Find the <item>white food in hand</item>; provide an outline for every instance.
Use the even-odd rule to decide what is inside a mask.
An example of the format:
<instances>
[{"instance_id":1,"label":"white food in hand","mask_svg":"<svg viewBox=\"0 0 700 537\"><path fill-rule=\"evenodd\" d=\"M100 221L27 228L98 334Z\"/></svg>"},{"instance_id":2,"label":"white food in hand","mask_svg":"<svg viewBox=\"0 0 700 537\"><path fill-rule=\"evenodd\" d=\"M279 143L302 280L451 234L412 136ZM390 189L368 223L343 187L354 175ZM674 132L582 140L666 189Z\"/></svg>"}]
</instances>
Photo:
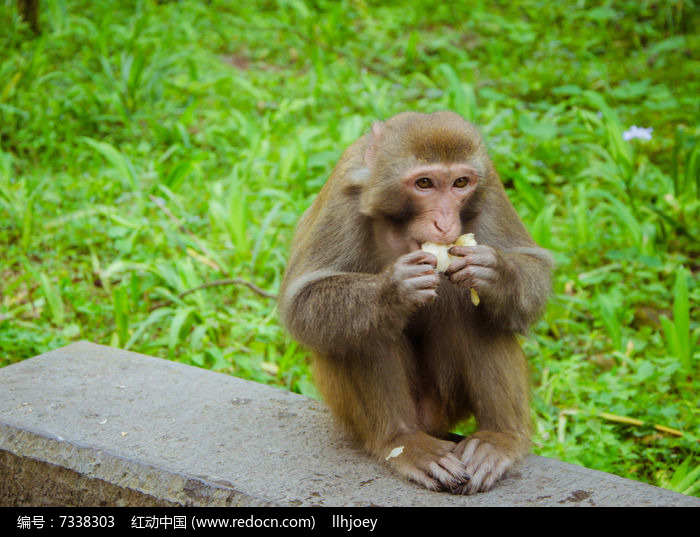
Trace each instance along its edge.
<instances>
[{"instance_id":1,"label":"white food in hand","mask_svg":"<svg viewBox=\"0 0 700 537\"><path fill-rule=\"evenodd\" d=\"M473 233L468 233L460 236L454 243L448 244L442 244L430 242L426 242L421 245L421 249L436 256L437 260L437 265L436 270L439 272L445 272L453 259L459 257L449 255L448 250L453 246L473 246L478 245L476 241ZM470 289L472 302L475 306L479 304L480 300L478 293L473 288Z\"/></svg>"}]
</instances>

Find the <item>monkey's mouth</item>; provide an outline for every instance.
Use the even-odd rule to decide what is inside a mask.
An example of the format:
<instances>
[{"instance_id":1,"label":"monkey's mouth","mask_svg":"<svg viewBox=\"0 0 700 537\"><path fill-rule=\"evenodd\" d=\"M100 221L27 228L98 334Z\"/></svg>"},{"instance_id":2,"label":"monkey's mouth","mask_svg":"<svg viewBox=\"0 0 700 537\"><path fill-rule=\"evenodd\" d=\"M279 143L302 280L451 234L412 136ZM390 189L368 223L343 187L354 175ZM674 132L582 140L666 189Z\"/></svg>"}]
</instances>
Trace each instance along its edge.
<instances>
[{"instance_id":1,"label":"monkey's mouth","mask_svg":"<svg viewBox=\"0 0 700 537\"><path fill-rule=\"evenodd\" d=\"M451 240L443 238L430 237L422 240L415 239L411 238L409 241L410 252L417 250L422 249L422 244L429 243L441 245L454 245L455 241L458 237L455 237Z\"/></svg>"}]
</instances>

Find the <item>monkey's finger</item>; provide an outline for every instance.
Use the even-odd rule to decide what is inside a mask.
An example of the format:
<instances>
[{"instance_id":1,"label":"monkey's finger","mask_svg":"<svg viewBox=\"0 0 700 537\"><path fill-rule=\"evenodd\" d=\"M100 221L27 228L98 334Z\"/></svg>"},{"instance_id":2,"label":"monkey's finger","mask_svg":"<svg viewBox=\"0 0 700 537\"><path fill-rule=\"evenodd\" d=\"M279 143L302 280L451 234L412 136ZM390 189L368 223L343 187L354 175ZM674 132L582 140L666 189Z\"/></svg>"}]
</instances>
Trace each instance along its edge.
<instances>
[{"instance_id":1,"label":"monkey's finger","mask_svg":"<svg viewBox=\"0 0 700 537\"><path fill-rule=\"evenodd\" d=\"M448 471L451 475L456 476L459 478L463 477L466 471L465 466L461 460L453 454L454 453L449 452L439 459L439 463L441 467Z\"/></svg>"},{"instance_id":2,"label":"monkey's finger","mask_svg":"<svg viewBox=\"0 0 700 537\"><path fill-rule=\"evenodd\" d=\"M472 474L472 478L467 486L467 494L473 494L481 491L484 485L485 480L489 474L491 468L486 465L483 465L477 469L477 471Z\"/></svg>"},{"instance_id":3,"label":"monkey's finger","mask_svg":"<svg viewBox=\"0 0 700 537\"><path fill-rule=\"evenodd\" d=\"M454 247L450 251L450 255L455 258L450 265L450 267L455 266L455 267L462 266L473 265L487 267L498 267L498 258L494 250L489 247L484 247L484 250L475 250L482 247L478 246L475 246L473 247ZM458 255L451 254L454 249L460 254ZM463 251L468 249L474 250L476 251Z\"/></svg>"},{"instance_id":4,"label":"monkey's finger","mask_svg":"<svg viewBox=\"0 0 700 537\"><path fill-rule=\"evenodd\" d=\"M470 476L466 473L464 465L453 453L449 452L435 461L431 461L429 465L429 469L432 476L440 481L446 489L453 491L462 487L466 481L470 480Z\"/></svg>"},{"instance_id":5,"label":"monkey's finger","mask_svg":"<svg viewBox=\"0 0 700 537\"><path fill-rule=\"evenodd\" d=\"M466 443L463 442L459 444L456 450L455 450L462 462L465 462L470 460L477 448L481 442L478 438L471 438L466 441Z\"/></svg>"},{"instance_id":6,"label":"monkey's finger","mask_svg":"<svg viewBox=\"0 0 700 537\"><path fill-rule=\"evenodd\" d=\"M486 459L482 461L474 473L471 481L468 487L468 494L489 490L497 480L503 476L512 463L511 459L501 453L492 450Z\"/></svg>"},{"instance_id":7,"label":"monkey's finger","mask_svg":"<svg viewBox=\"0 0 700 537\"><path fill-rule=\"evenodd\" d=\"M497 453L496 448L490 444L483 442L479 442L479 443L469 459L462 459L465 464L467 471L473 475L478 475L478 471L484 466L488 466L486 461L492 456Z\"/></svg>"},{"instance_id":8,"label":"monkey's finger","mask_svg":"<svg viewBox=\"0 0 700 537\"><path fill-rule=\"evenodd\" d=\"M434 254L427 252L423 250L416 250L405 255L400 258L400 262L407 264L421 264L426 263L436 267L437 263L437 258Z\"/></svg>"},{"instance_id":9,"label":"monkey's finger","mask_svg":"<svg viewBox=\"0 0 700 537\"><path fill-rule=\"evenodd\" d=\"M473 276L469 266L466 266L448 274L446 273L450 281L455 284L464 285L469 287L473 287Z\"/></svg>"},{"instance_id":10,"label":"monkey's finger","mask_svg":"<svg viewBox=\"0 0 700 537\"><path fill-rule=\"evenodd\" d=\"M426 488L430 490L441 491L444 487L440 482L433 478L425 472L414 466L408 466L403 468L403 472L412 480L422 485Z\"/></svg>"},{"instance_id":11,"label":"monkey's finger","mask_svg":"<svg viewBox=\"0 0 700 537\"><path fill-rule=\"evenodd\" d=\"M448 488L453 488L458 485L459 479L455 475L450 472L446 470L437 462L433 461L428 464L430 475L443 485Z\"/></svg>"},{"instance_id":12,"label":"monkey's finger","mask_svg":"<svg viewBox=\"0 0 700 537\"><path fill-rule=\"evenodd\" d=\"M394 267L394 273L396 277L403 279L425 274L436 275L435 267L428 263L422 263L418 264L399 264Z\"/></svg>"},{"instance_id":13,"label":"monkey's finger","mask_svg":"<svg viewBox=\"0 0 700 537\"><path fill-rule=\"evenodd\" d=\"M438 259L437 258L434 254L426 252L427 256L422 262L428 264L433 268L436 268L438 263Z\"/></svg>"},{"instance_id":14,"label":"monkey's finger","mask_svg":"<svg viewBox=\"0 0 700 537\"><path fill-rule=\"evenodd\" d=\"M482 254L472 254L466 257L469 265L473 266L477 266L494 269L498 267L498 258L488 253Z\"/></svg>"},{"instance_id":15,"label":"monkey's finger","mask_svg":"<svg viewBox=\"0 0 700 537\"><path fill-rule=\"evenodd\" d=\"M402 270L399 270L394 273L392 279L401 292L406 292L410 293L415 290L424 289L435 289L439 286L440 278L438 274L432 270L426 273L426 269L417 269L415 268L410 270L404 267Z\"/></svg>"},{"instance_id":16,"label":"monkey's finger","mask_svg":"<svg viewBox=\"0 0 700 537\"><path fill-rule=\"evenodd\" d=\"M498 461L494 463L492 469L484 478L481 485L481 490L489 490L505 473L512 463L512 459L505 456L501 456Z\"/></svg>"},{"instance_id":17,"label":"monkey's finger","mask_svg":"<svg viewBox=\"0 0 700 537\"><path fill-rule=\"evenodd\" d=\"M467 246L463 245L455 245L450 247L448 251L449 254L455 256L462 256L482 253L487 252L491 252L494 256L496 251L492 247L485 244L478 244L474 245Z\"/></svg>"},{"instance_id":18,"label":"monkey's finger","mask_svg":"<svg viewBox=\"0 0 700 537\"><path fill-rule=\"evenodd\" d=\"M445 272L445 275L449 277L454 273L457 272L470 265L468 258L463 257L452 260Z\"/></svg>"},{"instance_id":19,"label":"monkey's finger","mask_svg":"<svg viewBox=\"0 0 700 537\"><path fill-rule=\"evenodd\" d=\"M448 249L448 254L455 257L463 257L469 255L475 251L476 251L477 246L453 246Z\"/></svg>"},{"instance_id":20,"label":"monkey's finger","mask_svg":"<svg viewBox=\"0 0 700 537\"><path fill-rule=\"evenodd\" d=\"M430 264L424 263L425 264L407 265L404 271L406 277L415 277L421 275L430 275L434 276L439 279L435 270L434 266Z\"/></svg>"},{"instance_id":21,"label":"monkey's finger","mask_svg":"<svg viewBox=\"0 0 700 537\"><path fill-rule=\"evenodd\" d=\"M465 284L469 287L473 287L479 290L486 287L487 288L492 286L498 282L498 273L492 269L483 267L479 267L470 265L450 274L449 278L452 283L459 284Z\"/></svg>"},{"instance_id":22,"label":"monkey's finger","mask_svg":"<svg viewBox=\"0 0 700 537\"><path fill-rule=\"evenodd\" d=\"M440 280L439 276L436 274L431 274L429 275L422 275L413 277L406 279L404 283L412 290L422 290L429 289L434 290L439 286Z\"/></svg>"},{"instance_id":23,"label":"monkey's finger","mask_svg":"<svg viewBox=\"0 0 700 537\"><path fill-rule=\"evenodd\" d=\"M477 245L473 246L454 246L448 251L449 255L458 260L464 260L466 264L495 267L499 265L501 259L495 249L486 245Z\"/></svg>"}]
</instances>

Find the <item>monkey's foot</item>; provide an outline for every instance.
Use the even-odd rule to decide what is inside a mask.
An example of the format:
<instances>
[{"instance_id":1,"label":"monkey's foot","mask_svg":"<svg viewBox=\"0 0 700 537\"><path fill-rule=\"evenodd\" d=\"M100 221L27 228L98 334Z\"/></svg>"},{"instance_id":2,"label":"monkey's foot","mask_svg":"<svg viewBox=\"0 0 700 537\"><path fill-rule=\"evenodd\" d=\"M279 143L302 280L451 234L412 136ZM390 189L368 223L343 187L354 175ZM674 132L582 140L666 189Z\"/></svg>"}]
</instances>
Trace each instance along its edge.
<instances>
[{"instance_id":1,"label":"monkey's foot","mask_svg":"<svg viewBox=\"0 0 700 537\"><path fill-rule=\"evenodd\" d=\"M455 443L435 438L423 432L416 432L399 436L388 445L384 457L389 465L402 475L418 483L431 490L437 491L461 489L469 479L465 466L453 452L458 447Z\"/></svg>"},{"instance_id":2,"label":"monkey's foot","mask_svg":"<svg viewBox=\"0 0 700 537\"><path fill-rule=\"evenodd\" d=\"M488 491L506 472L511 466L515 459L510 450L504 449L499 441L502 433L484 431L462 440L452 452L459 457L471 479L452 491L456 494L471 494Z\"/></svg>"}]
</instances>

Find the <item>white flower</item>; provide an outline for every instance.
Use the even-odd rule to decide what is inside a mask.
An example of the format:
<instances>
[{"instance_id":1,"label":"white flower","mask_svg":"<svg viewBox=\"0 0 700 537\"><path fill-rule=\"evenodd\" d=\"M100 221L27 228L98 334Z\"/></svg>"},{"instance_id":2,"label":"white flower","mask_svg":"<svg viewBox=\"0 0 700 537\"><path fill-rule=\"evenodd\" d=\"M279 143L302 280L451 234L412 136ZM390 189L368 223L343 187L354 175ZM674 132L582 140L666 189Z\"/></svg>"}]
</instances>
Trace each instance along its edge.
<instances>
[{"instance_id":1,"label":"white flower","mask_svg":"<svg viewBox=\"0 0 700 537\"><path fill-rule=\"evenodd\" d=\"M652 136L653 128L649 127L650 128L639 127L634 125L623 133L623 140L628 141L634 139L651 140Z\"/></svg>"}]
</instances>

